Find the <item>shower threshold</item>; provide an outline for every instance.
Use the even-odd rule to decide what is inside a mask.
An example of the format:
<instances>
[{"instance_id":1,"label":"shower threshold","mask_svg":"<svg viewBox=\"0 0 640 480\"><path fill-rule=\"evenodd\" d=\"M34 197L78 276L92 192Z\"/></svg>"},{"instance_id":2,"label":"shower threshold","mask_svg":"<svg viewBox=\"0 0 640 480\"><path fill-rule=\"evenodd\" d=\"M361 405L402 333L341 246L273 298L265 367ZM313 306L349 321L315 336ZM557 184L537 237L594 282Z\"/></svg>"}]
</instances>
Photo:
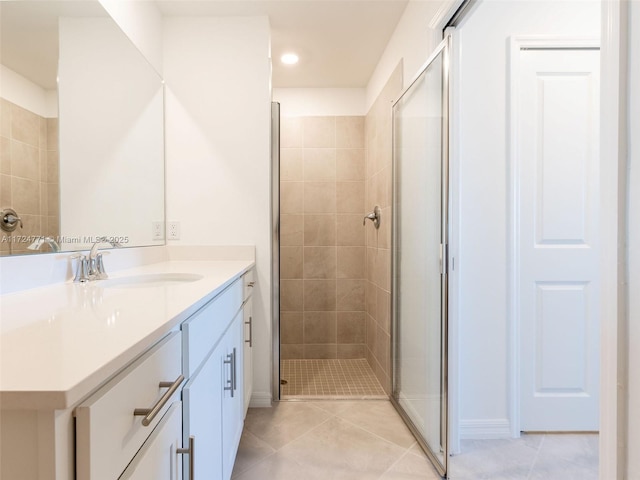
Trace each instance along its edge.
<instances>
[{"instance_id":1,"label":"shower threshold","mask_svg":"<svg viewBox=\"0 0 640 480\"><path fill-rule=\"evenodd\" d=\"M330 399L341 400L370 399L374 400L389 399L366 359L294 359L280 361L280 374L281 382L280 391L282 400L310 399Z\"/></svg>"}]
</instances>

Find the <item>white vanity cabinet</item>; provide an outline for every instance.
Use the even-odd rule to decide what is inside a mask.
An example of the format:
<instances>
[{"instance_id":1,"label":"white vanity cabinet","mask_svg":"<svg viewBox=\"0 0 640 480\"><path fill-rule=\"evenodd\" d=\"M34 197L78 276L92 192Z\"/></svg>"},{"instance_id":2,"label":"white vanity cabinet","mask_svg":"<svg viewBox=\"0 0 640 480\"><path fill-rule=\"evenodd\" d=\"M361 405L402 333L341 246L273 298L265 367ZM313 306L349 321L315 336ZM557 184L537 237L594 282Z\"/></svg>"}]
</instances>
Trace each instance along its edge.
<instances>
[{"instance_id":1,"label":"white vanity cabinet","mask_svg":"<svg viewBox=\"0 0 640 480\"><path fill-rule=\"evenodd\" d=\"M17 326L0 333L3 374L0 378L0 478L10 480L230 480L243 427L245 408L245 372L251 372L250 358L245 358L251 315L247 283L252 274L252 261L171 262L148 267L153 275L159 270L191 272L202 278L193 284L117 291L101 290L100 284L84 285L65 284L3 299L3 318ZM86 308L88 295L119 313L105 322L98 308ZM26 305L44 305L28 328L21 328ZM61 297L71 305L51 316L50 304Z\"/></svg>"},{"instance_id":2,"label":"white vanity cabinet","mask_svg":"<svg viewBox=\"0 0 640 480\"><path fill-rule=\"evenodd\" d=\"M192 478L187 461L183 478L215 480L230 479L243 426L244 411L243 378L244 318L242 313L243 295L243 283L239 279L198 312L182 324L183 339L184 371L190 376L183 390L183 410L184 414L183 443L191 436L195 436L194 474Z\"/></svg>"},{"instance_id":3,"label":"white vanity cabinet","mask_svg":"<svg viewBox=\"0 0 640 480\"><path fill-rule=\"evenodd\" d=\"M253 373L252 361L253 341L253 305L252 294L255 286L254 271L252 269L243 275L244 293L243 311L244 325L243 369L244 371L244 415L246 415L252 395Z\"/></svg>"}]
</instances>

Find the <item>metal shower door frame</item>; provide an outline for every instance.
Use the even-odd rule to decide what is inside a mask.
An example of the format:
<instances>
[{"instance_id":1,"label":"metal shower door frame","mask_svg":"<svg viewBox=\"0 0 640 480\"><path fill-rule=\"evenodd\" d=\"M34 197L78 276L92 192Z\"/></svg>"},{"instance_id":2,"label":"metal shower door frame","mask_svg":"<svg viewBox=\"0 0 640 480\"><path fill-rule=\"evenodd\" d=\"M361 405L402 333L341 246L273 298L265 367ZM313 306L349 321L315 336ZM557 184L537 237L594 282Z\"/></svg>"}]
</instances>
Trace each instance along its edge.
<instances>
[{"instance_id":1,"label":"metal shower door frame","mask_svg":"<svg viewBox=\"0 0 640 480\"><path fill-rule=\"evenodd\" d=\"M272 292L271 305L272 313L272 371L271 376L272 402L280 402L280 104L272 101L271 108L271 203L272 207L271 218L272 240L271 238Z\"/></svg>"},{"instance_id":2,"label":"metal shower door frame","mask_svg":"<svg viewBox=\"0 0 640 480\"><path fill-rule=\"evenodd\" d=\"M416 438L418 442L440 475L446 478L448 467L449 442L448 391L448 268L449 210L449 129L450 75L451 35L446 33L444 38L409 84L393 104L393 118L392 122L393 132L393 187L392 217L393 221L391 245L392 256L391 261L392 283L391 289L392 340L391 344L392 378L392 393L390 400ZM398 310L397 295L398 288L397 271L397 246L398 226L397 209L398 193L395 187L397 177L395 116L397 105L407 93L441 54L442 56L442 120L441 211L441 353L441 387L442 397L440 407L440 427L441 435L442 463L396 399L398 346L397 341L398 320L397 315Z\"/></svg>"}]
</instances>

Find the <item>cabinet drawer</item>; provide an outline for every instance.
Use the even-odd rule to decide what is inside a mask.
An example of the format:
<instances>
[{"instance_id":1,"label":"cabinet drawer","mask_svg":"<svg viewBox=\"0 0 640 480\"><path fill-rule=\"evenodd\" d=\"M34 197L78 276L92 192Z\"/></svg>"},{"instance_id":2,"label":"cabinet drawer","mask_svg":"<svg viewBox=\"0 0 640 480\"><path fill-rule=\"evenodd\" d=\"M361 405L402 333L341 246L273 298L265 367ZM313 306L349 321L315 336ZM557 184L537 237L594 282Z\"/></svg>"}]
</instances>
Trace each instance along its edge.
<instances>
[{"instance_id":1,"label":"cabinet drawer","mask_svg":"<svg viewBox=\"0 0 640 480\"><path fill-rule=\"evenodd\" d=\"M182 424L180 402L175 402L170 408L133 460L119 478L119 480L176 480L180 478L182 462L177 452L181 448Z\"/></svg>"},{"instance_id":2,"label":"cabinet drawer","mask_svg":"<svg viewBox=\"0 0 640 480\"><path fill-rule=\"evenodd\" d=\"M108 383L76 409L77 467L77 480L111 480L118 478L155 427L172 402L179 399L180 388L175 391L148 426L143 426L144 416L134 416L134 409L149 409L158 403L169 389L159 386L161 382L175 383L181 374L181 340L179 332L175 332L160 342Z\"/></svg>"},{"instance_id":3,"label":"cabinet drawer","mask_svg":"<svg viewBox=\"0 0 640 480\"><path fill-rule=\"evenodd\" d=\"M254 269L251 269L244 274L242 278L243 280L244 290L243 301L249 298L253 292L255 283L255 278Z\"/></svg>"},{"instance_id":4,"label":"cabinet drawer","mask_svg":"<svg viewBox=\"0 0 640 480\"><path fill-rule=\"evenodd\" d=\"M223 335L234 317L241 307L243 287L241 281L236 281L223 292L206 305L189 319L182 324L184 348L185 352L183 369L187 378L191 377L197 368L204 360Z\"/></svg>"}]
</instances>

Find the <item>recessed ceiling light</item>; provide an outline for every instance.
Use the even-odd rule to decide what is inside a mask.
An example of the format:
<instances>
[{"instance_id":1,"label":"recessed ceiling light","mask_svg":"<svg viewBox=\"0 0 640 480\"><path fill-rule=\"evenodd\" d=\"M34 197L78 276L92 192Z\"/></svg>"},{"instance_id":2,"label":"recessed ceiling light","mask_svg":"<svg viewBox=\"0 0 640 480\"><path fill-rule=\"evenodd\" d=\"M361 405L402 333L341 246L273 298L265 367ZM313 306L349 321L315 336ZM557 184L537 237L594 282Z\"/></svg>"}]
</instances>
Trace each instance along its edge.
<instances>
[{"instance_id":1,"label":"recessed ceiling light","mask_svg":"<svg viewBox=\"0 0 640 480\"><path fill-rule=\"evenodd\" d=\"M294 53L286 53L281 56L281 60L283 64L291 65L296 64L299 60L299 56Z\"/></svg>"}]
</instances>

